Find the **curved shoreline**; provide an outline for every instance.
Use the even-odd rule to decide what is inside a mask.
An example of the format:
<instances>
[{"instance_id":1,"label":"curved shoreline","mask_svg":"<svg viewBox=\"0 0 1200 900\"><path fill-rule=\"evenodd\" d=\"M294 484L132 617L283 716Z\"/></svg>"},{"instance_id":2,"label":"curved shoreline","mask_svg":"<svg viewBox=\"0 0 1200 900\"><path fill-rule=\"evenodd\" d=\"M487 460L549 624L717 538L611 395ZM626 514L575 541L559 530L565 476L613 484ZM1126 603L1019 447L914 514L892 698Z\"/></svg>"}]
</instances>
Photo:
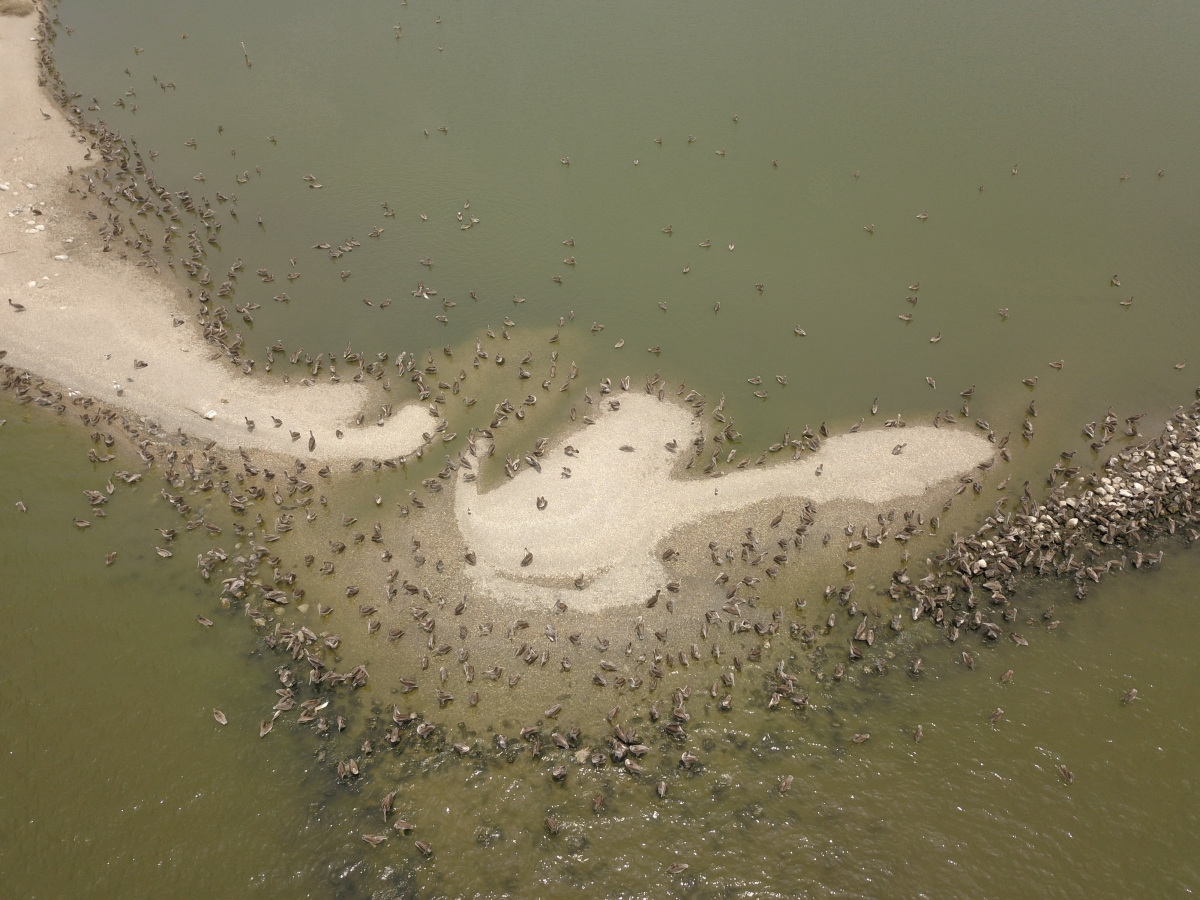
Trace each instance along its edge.
<instances>
[{"instance_id":1,"label":"curved shoreline","mask_svg":"<svg viewBox=\"0 0 1200 900\"><path fill-rule=\"evenodd\" d=\"M8 351L4 363L30 371L114 408L155 421L165 432L179 431L226 446L315 460L398 457L420 448L437 423L420 403L384 411L390 395L360 383L285 385L250 377L200 336L195 320L186 314L181 290L146 266L105 254L81 207L68 193L70 168L86 169L87 143L75 138L57 105L50 102L38 85L37 16L0 18L0 198L6 201L0 220L0 291L7 301L1 309L0 348ZM354 424L361 413L368 425Z\"/></svg>"},{"instance_id":2,"label":"curved shoreline","mask_svg":"<svg viewBox=\"0 0 1200 900\"><path fill-rule=\"evenodd\" d=\"M592 424L560 438L544 450L537 469L527 463L508 481L482 494L462 470L453 500L458 528L476 560L466 571L481 592L524 605L550 606L559 599L592 610L644 601L670 580L658 545L677 529L705 520L732 515L766 501L779 500L790 533L799 516L796 512L800 500L821 504L846 501L878 505L903 497L914 497L993 458L995 448L986 439L966 431L913 426L897 431L882 429L829 437L815 453L797 453L795 460L728 472L724 478L677 477L704 431L685 408L642 394L621 394L618 408L601 412ZM674 566L685 565L703 549L684 545ZM779 446L777 453L787 458L794 448Z\"/></svg>"}]
</instances>

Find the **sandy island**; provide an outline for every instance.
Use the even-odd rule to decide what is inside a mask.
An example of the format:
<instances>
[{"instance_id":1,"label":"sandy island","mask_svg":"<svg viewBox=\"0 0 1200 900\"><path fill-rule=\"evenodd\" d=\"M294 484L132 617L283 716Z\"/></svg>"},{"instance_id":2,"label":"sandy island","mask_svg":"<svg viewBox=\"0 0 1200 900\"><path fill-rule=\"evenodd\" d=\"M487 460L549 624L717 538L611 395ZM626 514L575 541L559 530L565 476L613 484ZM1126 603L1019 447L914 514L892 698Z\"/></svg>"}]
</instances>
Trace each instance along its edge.
<instances>
[{"instance_id":1,"label":"sandy island","mask_svg":"<svg viewBox=\"0 0 1200 900\"><path fill-rule=\"evenodd\" d=\"M540 472L527 465L502 485L481 494L475 482L460 481L455 494L455 516L464 541L476 555L476 564L466 570L480 591L524 605L547 607L560 598L587 609L644 601L669 580L657 548L675 529L714 516L729 515L766 500L779 499L782 508L802 498L815 502L856 501L877 505L903 497L915 497L993 457L995 448L986 439L970 432L924 426L876 430L830 437L819 450L792 461L792 448L779 451L773 464L732 471L724 477L678 477L677 471L692 454L691 441L700 434L700 425L684 407L641 394L623 394L619 410L600 413L594 424L562 438L543 455Z\"/></svg>"},{"instance_id":2,"label":"sandy island","mask_svg":"<svg viewBox=\"0 0 1200 900\"><path fill-rule=\"evenodd\" d=\"M238 447L309 459L391 458L414 451L437 424L422 404L399 407L381 426L375 425L387 396L359 383L288 385L247 376L205 342L180 290L171 279L103 252L93 223L86 219L68 193L68 165L85 171L87 145L76 141L62 113L38 85L36 15L20 18L0 15L0 295L0 349L8 351L4 361L136 417L148 417L169 433L179 430L230 448ZM360 411L365 413L366 427L353 424ZM307 450L311 431L316 444L314 452ZM25 307L19 313L7 300ZM284 423L273 428L272 415Z\"/></svg>"}]
</instances>

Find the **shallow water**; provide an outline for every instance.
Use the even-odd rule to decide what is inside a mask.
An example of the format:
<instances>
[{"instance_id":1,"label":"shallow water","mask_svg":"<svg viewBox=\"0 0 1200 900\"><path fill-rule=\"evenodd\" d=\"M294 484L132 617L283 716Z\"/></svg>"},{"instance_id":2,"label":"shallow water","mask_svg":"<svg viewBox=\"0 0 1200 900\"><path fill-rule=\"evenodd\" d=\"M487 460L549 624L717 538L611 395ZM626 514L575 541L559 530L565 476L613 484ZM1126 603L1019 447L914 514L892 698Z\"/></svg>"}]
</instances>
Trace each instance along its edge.
<instances>
[{"instance_id":1,"label":"shallow water","mask_svg":"<svg viewBox=\"0 0 1200 900\"><path fill-rule=\"evenodd\" d=\"M1194 41L1200 17L1194 7L932 5L903 12L892 7L601 6L364 4L341 16L318 4L103 5L69 0L53 50L69 86L99 100L97 115L155 159L160 184L209 196L223 226L207 261L214 274L246 261L228 305L262 303L242 330L255 356L278 338L291 350L470 354L476 339L514 359L532 349L539 381L561 316L560 362L577 361L583 383L654 374L720 398L752 448L825 421L835 430L896 415L924 423L976 386L961 428L980 418L1013 438L1014 464L990 475L985 494L958 496L942 530L970 530L992 507L1004 472L1038 486L1063 449L1096 464L1079 427L1104 415L1145 413L1144 432L1194 395L1198 242ZM1170 546L1163 566L1108 579L1080 603L1061 585L1033 584L1019 603L1031 646L973 647L975 672L923 621L874 648L887 676L851 669L840 684L783 631L737 675L732 711L719 712L707 689L754 640L665 677L657 702L689 683L694 773L677 765L682 748L649 725L646 687L621 694L589 683L599 651L581 648L571 673L517 663L502 631L518 614L473 606L465 616L476 670L502 658L521 684L464 683L454 663L446 686L459 698L439 711L432 670L414 695L398 694L395 677L418 674L425 635L367 637L356 611L339 608L326 626L343 631L342 668L366 661L370 686L329 696L349 727L322 739L285 716L260 740L283 659L265 648L239 607L226 614L191 561L217 544L236 554L231 515L206 495L188 499L225 533L187 532L159 496L161 473L116 489L98 520L82 495L137 458L88 463L89 433L47 411L0 400L0 555L12 621L5 712L2 864L17 896L206 894L526 896L572 887L594 896L1109 896L1190 894L1200 879L1188 852L1200 831L1193 809L1196 667L1179 638L1195 618L1195 551ZM398 557L414 535L440 548L441 526L395 509L441 462L323 482L329 513L272 546L316 601L347 605L342 586L383 578L373 544L347 548L334 583L305 571L303 558L338 536L337 513L381 520ZM514 734L558 701L586 747L602 746L610 706L651 745L639 777L572 763L562 786L548 772L565 755L549 744L540 762ZM822 588L845 581L839 558L817 555L762 592L759 616L819 624L827 615ZM494 402L529 392L512 367L469 376L477 408L447 407L454 431L485 425ZM768 675L780 659L811 688L811 709L766 712ZM579 389L540 405L510 449L561 430ZM381 749L393 702L439 726L433 737ZM372 849L359 836L384 831L378 799L391 788L417 830ZM900 564L898 545L859 563L859 603L888 606L868 589ZM630 627L629 617L529 616L592 638ZM311 245L355 236L363 245L335 261ZM332 763L364 758L364 777L339 785ZM458 582L421 568L421 580L451 598ZM1035 440L1018 447L1028 402L1037 401ZM525 749L503 762L492 741L499 730ZM322 630L319 616L290 607L279 618ZM910 547L914 565L941 546L930 537ZM1063 625L1043 633L1040 611L1054 603ZM155 528L181 529L167 560ZM440 291L433 301L410 296L420 280ZM542 824L549 813L564 822L556 838ZM762 375L766 400L745 379Z\"/></svg>"}]
</instances>

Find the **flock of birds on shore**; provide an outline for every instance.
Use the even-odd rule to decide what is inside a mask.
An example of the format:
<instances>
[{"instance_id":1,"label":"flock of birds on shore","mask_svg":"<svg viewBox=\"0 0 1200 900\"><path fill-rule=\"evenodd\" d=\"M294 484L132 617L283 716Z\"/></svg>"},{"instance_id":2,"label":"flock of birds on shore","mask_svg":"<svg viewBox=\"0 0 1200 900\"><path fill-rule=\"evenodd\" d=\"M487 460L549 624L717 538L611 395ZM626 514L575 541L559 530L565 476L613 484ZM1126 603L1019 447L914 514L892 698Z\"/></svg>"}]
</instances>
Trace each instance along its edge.
<instances>
[{"instance_id":1,"label":"flock of birds on shore","mask_svg":"<svg viewBox=\"0 0 1200 900\"><path fill-rule=\"evenodd\" d=\"M614 765L637 780L647 775L660 798L668 792L672 769L645 757L675 745L681 749L679 775L704 764L688 737L693 695L704 705L703 721L734 709L735 685L750 677L741 701L804 713L815 685L888 673L890 656L871 649L904 630L904 619L929 619L951 645L972 636L979 645L1003 640L1027 647L1033 630L1054 631L1059 621L1054 609L1022 614L1013 601L1024 578L1070 577L1080 600L1110 572L1156 564L1163 558L1162 539L1178 534L1190 544L1200 538L1200 516L1192 506L1200 472L1200 406L1178 412L1159 436L1112 455L1102 470L1083 474L1062 462L1048 475L1049 496L1039 503L1026 484L1014 509L1006 510L1007 495L973 535L953 537L925 576L910 576L906 565L893 572L888 588L859 607L853 581L826 588L823 600L832 609L819 629L798 599L790 621L783 607L761 610L755 588L772 544L748 527L739 546L710 545L708 555L720 571L710 590L710 605L691 640L678 634L674 606L649 598L624 639L596 632L586 646L583 631L568 630L566 603L550 612L538 639L528 618L507 623L499 656L488 642L496 625L489 617L464 618L468 597L451 607L443 589L418 576L426 562L420 537L409 537L408 579L392 568L382 604L408 597L414 624L429 651L414 662L419 670L398 680L402 695L417 691L429 671L439 708L455 703L447 664L454 655L470 706L481 702L474 667L480 657L493 664L478 674L496 689L517 687L524 672L538 672L555 658L562 674L582 663L596 688L616 690L617 704L606 715L612 738L556 724L565 709L556 702L517 735L496 735L492 749L459 739L414 711L386 710L354 755L329 763L342 781L357 780L382 749L398 748L405 754L451 753L478 761L513 762L526 748L559 782L569 777L571 762L598 770ZM65 398L27 373L5 366L3 387L19 402L65 410L73 405L92 427L112 427L92 435L107 451L119 439L134 445L148 464L163 464L167 485L195 496L161 491L189 529L220 535L217 513L205 514L205 494L228 490L235 534L248 548L235 557L216 546L198 559L202 578L222 574L222 605L242 610L270 646L301 666L280 665L280 696L258 733L267 735L280 715L299 708L298 725L310 724L318 735L346 728L347 718L330 710L336 685L363 686L371 676L362 664L340 673L331 666L342 640L338 633L282 624L288 604L304 601L304 590L270 545L292 529L291 513L280 511L272 526L259 513L249 529L240 521L267 492L249 482L274 473L242 456L236 474L210 443L199 452L196 466L187 435L147 435L119 414L83 397ZM810 505L782 511L764 526L768 534L795 515L794 534L776 542L801 548L815 519ZM146 474L115 470L103 489L85 492L93 515L100 517L117 484L137 485ZM879 545L896 517L879 515L877 536L866 526L846 525L847 549ZM305 463L296 460L297 474L283 473L288 495L302 508L311 486L300 478ZM891 537L905 545L922 533L922 514L910 510ZM1123 431L1112 414L1084 428L1103 446ZM394 544L378 522L369 535L383 562L392 565ZM357 611L373 634L384 624L377 603L360 603ZM771 640L782 633L793 642L768 675ZM979 646L958 651L963 667L975 669ZM914 654L903 667L912 678L921 677L924 661ZM166 543L157 554L169 559L176 529L159 529ZM788 658L809 660L810 673L788 671ZM666 679L678 685L659 705L657 686ZM699 691L691 682L694 671L715 680ZM1135 416L1125 422L1124 436L1140 437ZM406 629L390 625L388 642L401 642ZM111 463L116 455L92 450L92 462ZM319 601L316 611L323 621L337 610ZM346 552L346 542L330 541L333 556ZM351 548L368 540L364 532L352 532ZM232 481L244 487L246 504L230 489ZM515 673L502 663L505 652L517 660ZM888 618L878 607L885 595L893 611ZM1139 699L1136 688L1121 696L1124 704ZM545 824L552 833L563 827L552 815ZM358 520L343 514L341 526L350 530ZM859 732L849 742L866 743L870 732ZM843 643L846 659L835 662L837 643ZM1005 714L999 707L988 718L995 725ZM218 708L213 715L224 726L229 718ZM671 548L663 557L674 561L682 554ZM348 586L346 599L358 596L358 586ZM1075 776L1064 766L1060 773L1068 783ZM638 729L653 729L651 744Z\"/></svg>"},{"instance_id":2,"label":"flock of birds on shore","mask_svg":"<svg viewBox=\"0 0 1200 900\"><path fill-rule=\"evenodd\" d=\"M590 635L568 603L546 612L546 622L493 621L481 604L448 595L456 567L475 564L469 548L421 531L424 512L464 468L474 474L497 446L495 431L530 414L535 402L502 402L445 465L396 507L403 533L392 523L359 526L353 511L332 512L301 458L287 463L229 451L181 432L164 433L89 398L74 396L6 364L0 350L1 387L18 402L78 415L94 439L89 461L108 465L118 440L146 465L143 472L114 469L103 486L85 494L91 518L101 518L114 491L138 484L157 466L165 483L160 494L179 517L179 527L161 529L157 556L171 559L180 528L217 538L228 527L243 549L211 548L196 560L203 580L220 579L221 606L241 612L280 658L278 697L256 731L264 738L286 713L318 735L335 735L349 726L338 705L356 702L334 690L363 687L372 677L362 663L339 672L343 638L325 627L318 632L289 613L314 593L319 621L349 617L402 651L412 670L395 685L405 698L417 690L431 707L476 706L493 693L588 670L586 684L615 698L601 725L588 700L578 713L584 724L567 725L569 702L531 711L519 732L495 735L489 745L456 737L434 714L375 703L373 722L351 753L332 759L332 744L319 755L340 783L354 784L382 758L454 754L478 765L509 765L526 753L557 783L583 770L622 772L665 799L674 780L704 769L704 751L693 738L698 726L745 703L803 716L816 688L889 673L885 645L906 654L905 622L929 622L972 670L984 646L1005 640L1026 647L1035 632L1058 627L1056 610L1021 611L1014 602L1020 583L1035 577L1070 578L1079 599L1111 572L1157 564L1166 538L1200 539L1200 511L1193 511L1193 493L1200 484L1200 406L1180 410L1158 437L1121 450L1098 471L1085 473L1066 453L1047 478L1047 496L1039 501L1027 482L1018 498L1006 493L974 534L951 537L926 574L908 573L908 541L940 532L936 517L892 509L871 521L845 524L847 577L855 573L854 552L895 542L903 549L902 561L878 596L859 601L853 578L823 591L827 616L819 624L805 599L778 606L779 589L758 588L817 536L815 509L799 503L732 541L689 554L715 566L702 611L677 609L674 596L700 599L676 579L629 613L626 632L618 637L602 622ZM195 218L181 265L198 284L204 335L249 376L256 366L242 335L227 328L228 310L207 305L234 292L240 259L218 285L206 267L206 245L216 245L221 225L207 200L158 186L136 144L90 120L57 78L44 31L42 70L98 164L75 190L100 202L101 241L141 266L159 269L158 248L169 255L188 215ZM350 378L388 383L391 366L435 412L436 424L413 456L360 461L350 471L402 470L455 439L444 406L467 385L467 367L448 375L431 351L371 357L347 347L341 356ZM702 471L753 464L753 453L735 460L739 436L721 401L710 412L706 398L681 386L675 394L698 415L712 415L714 451ZM300 516L340 523L346 539L329 540L326 560L309 551L293 565L275 545L294 529ZM313 355L275 343L267 348L263 370L287 363L304 368L301 381L340 376L333 353ZM414 815L397 816L399 788L379 799L385 829L364 832L361 839L375 846L419 828ZM1122 420L1111 413L1083 428L1097 453L1118 437L1139 439L1138 415ZM380 570L379 597L367 600L359 582L328 589L315 575L334 576L348 553L360 559L343 567L371 578ZM798 455L817 450L828 431L823 423L762 450L757 465L787 447ZM505 474L541 462L545 439L506 461ZM937 413L935 426L970 418L968 387L960 410ZM337 260L360 246L353 238L317 248ZM550 351L541 387L557 386L559 358ZM585 404L613 402L614 384L601 382ZM505 360L479 341L470 365ZM667 385L656 372L644 389L667 403ZM519 384L534 379L531 352L517 364ZM982 475L969 475L957 490L983 493ZM141 223L151 217L169 222L160 240ZM925 661L911 653L902 668L920 678ZM1008 444L978 419L1007 463ZM552 813L542 823L552 836L566 823ZM1022 427L1022 440L1033 438L1033 402ZM431 842L415 837L413 845L424 857L434 853ZM572 362L559 390L566 390L580 373ZM434 299L438 291L420 283L413 296ZM591 808L603 815L608 799L598 792ZM234 309L251 326L253 303ZM755 395L766 399L762 376L754 376ZM847 742L858 746L871 738L864 729ZM776 785L782 796L793 786L790 774ZM707 461L699 443L689 466ZM986 717L995 725L1006 715L999 707ZM324 481L334 474L326 464L314 473ZM213 717L223 727L230 717L215 707ZM1058 772L1068 784L1075 776L1064 764ZM913 283L907 301L915 305L920 285ZM479 221L459 213L464 229ZM516 325L506 317L500 340ZM1120 702L1139 699L1131 687ZM899 414L886 425L903 428ZM441 364L454 362L448 346Z\"/></svg>"}]
</instances>

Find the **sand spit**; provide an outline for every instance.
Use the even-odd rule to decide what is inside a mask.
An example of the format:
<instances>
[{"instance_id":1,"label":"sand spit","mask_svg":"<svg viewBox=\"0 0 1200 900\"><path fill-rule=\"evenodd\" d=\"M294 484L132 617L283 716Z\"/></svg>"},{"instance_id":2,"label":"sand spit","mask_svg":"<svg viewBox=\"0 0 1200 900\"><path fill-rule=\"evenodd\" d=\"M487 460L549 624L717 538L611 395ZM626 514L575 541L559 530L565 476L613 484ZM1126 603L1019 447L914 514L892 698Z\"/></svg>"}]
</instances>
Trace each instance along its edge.
<instances>
[{"instance_id":1,"label":"sand spit","mask_svg":"<svg viewBox=\"0 0 1200 900\"><path fill-rule=\"evenodd\" d=\"M739 470L720 478L679 477L701 427L685 408L647 395L622 395L620 409L599 414L594 424L559 440L540 459L541 471L524 464L514 478L482 494L474 481L461 480L455 493L455 515L464 540L477 559L466 571L481 592L522 605L547 607L560 597L576 608L598 610L608 606L643 602L667 582L659 546L674 530L709 517L731 514L757 503L777 499L783 506L802 498L819 504L845 500L880 505L902 497L915 497L993 457L994 447L981 436L949 428L915 427L869 431L828 438L820 450L793 461L791 447L778 452L771 464Z\"/></svg>"},{"instance_id":2,"label":"sand spit","mask_svg":"<svg viewBox=\"0 0 1200 900\"><path fill-rule=\"evenodd\" d=\"M394 457L414 451L436 424L424 407L410 404L377 423L390 396L374 387L350 381L310 385L270 383L245 374L203 339L174 282L145 268L102 251L94 228L67 193L67 166L85 171L87 146L75 140L62 114L37 84L37 17L0 17L0 292L0 348L8 351L5 361L133 416L151 419L169 433L178 429L229 448L240 447L314 460ZM366 425L353 424L361 411ZM308 451L310 431L316 448ZM284 423L275 428L272 415Z\"/></svg>"}]
</instances>

